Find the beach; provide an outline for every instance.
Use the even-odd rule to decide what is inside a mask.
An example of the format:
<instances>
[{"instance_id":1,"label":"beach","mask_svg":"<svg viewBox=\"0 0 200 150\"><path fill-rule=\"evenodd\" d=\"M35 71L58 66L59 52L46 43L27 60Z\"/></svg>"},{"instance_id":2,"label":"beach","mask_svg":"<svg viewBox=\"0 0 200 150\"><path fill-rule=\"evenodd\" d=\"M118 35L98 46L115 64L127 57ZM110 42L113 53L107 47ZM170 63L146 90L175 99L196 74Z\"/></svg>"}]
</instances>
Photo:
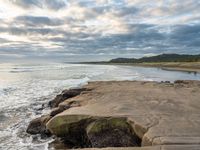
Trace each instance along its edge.
<instances>
[{"instance_id":1,"label":"beach","mask_svg":"<svg viewBox=\"0 0 200 150\"><path fill-rule=\"evenodd\" d=\"M200 62L162 62L158 63L139 63L134 65L137 66L152 67L157 67L161 68L165 70L178 71L193 72L200 72Z\"/></svg>"},{"instance_id":2,"label":"beach","mask_svg":"<svg viewBox=\"0 0 200 150\"><path fill-rule=\"evenodd\" d=\"M110 65L115 65L128 66L149 67L159 68L164 70L175 71L180 71L194 73L200 72L200 62L158 62L150 63L152 62L144 63L146 62L142 63L121 63L105 62L90 62L88 63L82 63L85 64L93 64Z\"/></svg>"}]
</instances>

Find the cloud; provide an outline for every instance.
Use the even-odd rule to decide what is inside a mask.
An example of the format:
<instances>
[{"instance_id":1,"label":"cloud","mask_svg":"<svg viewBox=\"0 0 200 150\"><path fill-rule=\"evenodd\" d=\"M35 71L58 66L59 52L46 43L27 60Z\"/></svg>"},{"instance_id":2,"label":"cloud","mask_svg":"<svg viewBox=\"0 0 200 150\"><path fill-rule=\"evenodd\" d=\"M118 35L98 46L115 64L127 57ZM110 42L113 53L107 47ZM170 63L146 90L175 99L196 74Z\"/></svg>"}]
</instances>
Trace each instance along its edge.
<instances>
[{"instance_id":1,"label":"cloud","mask_svg":"<svg viewBox=\"0 0 200 150\"><path fill-rule=\"evenodd\" d=\"M15 23L20 23L27 26L38 26L43 25L54 26L63 25L65 23L64 20L61 20L56 18L52 18L41 16L19 16L14 19Z\"/></svg>"},{"instance_id":2,"label":"cloud","mask_svg":"<svg viewBox=\"0 0 200 150\"><path fill-rule=\"evenodd\" d=\"M9 58L9 53L11 58L19 55L25 58L32 58L41 57L54 59L59 58L65 59L69 55L80 59L81 55L94 55L100 58L109 58L121 55L128 56L144 56L163 53L187 53L192 54L199 53L200 43L200 10L199 12L200 3L198 0L179 0L175 1L171 0L88 0L27 0L10 0L5 2L0 2L0 59L4 57Z\"/></svg>"},{"instance_id":3,"label":"cloud","mask_svg":"<svg viewBox=\"0 0 200 150\"><path fill-rule=\"evenodd\" d=\"M64 0L45 0L45 4L44 5L46 4L47 7L51 9L58 10L66 7L67 6L67 2Z\"/></svg>"},{"instance_id":4,"label":"cloud","mask_svg":"<svg viewBox=\"0 0 200 150\"><path fill-rule=\"evenodd\" d=\"M27 8L35 6L40 7L41 7L41 3L40 0L9 0L10 2L24 8L25 8L29 7Z\"/></svg>"},{"instance_id":5,"label":"cloud","mask_svg":"<svg viewBox=\"0 0 200 150\"><path fill-rule=\"evenodd\" d=\"M36 7L43 8L47 8L55 10L58 10L63 8L67 6L67 2L64 0L8 0L12 3L20 7L22 7L26 9L27 8Z\"/></svg>"},{"instance_id":6,"label":"cloud","mask_svg":"<svg viewBox=\"0 0 200 150\"><path fill-rule=\"evenodd\" d=\"M173 45L177 45L177 47L183 46L187 48L192 51L191 47L192 48L194 48L198 50L199 51L200 51L199 49L200 43L199 45L200 37L200 24L195 24L197 25L182 25L176 26L174 27L174 31L172 32L170 36L170 40L171 40Z\"/></svg>"}]
</instances>

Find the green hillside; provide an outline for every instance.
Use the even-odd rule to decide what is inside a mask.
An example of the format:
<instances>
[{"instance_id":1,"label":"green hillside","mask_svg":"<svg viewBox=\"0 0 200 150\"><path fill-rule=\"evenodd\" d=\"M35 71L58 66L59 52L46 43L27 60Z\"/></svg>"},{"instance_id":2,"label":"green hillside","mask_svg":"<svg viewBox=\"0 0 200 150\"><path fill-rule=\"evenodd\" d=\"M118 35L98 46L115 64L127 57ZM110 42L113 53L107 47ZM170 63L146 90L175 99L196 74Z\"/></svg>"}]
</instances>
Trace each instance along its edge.
<instances>
[{"instance_id":1,"label":"green hillside","mask_svg":"<svg viewBox=\"0 0 200 150\"><path fill-rule=\"evenodd\" d=\"M138 59L134 58L118 58L110 60L109 63L146 63L150 62L148 63L161 62L200 62L200 55L187 55L171 54L163 54L159 55L150 57L143 57Z\"/></svg>"}]
</instances>

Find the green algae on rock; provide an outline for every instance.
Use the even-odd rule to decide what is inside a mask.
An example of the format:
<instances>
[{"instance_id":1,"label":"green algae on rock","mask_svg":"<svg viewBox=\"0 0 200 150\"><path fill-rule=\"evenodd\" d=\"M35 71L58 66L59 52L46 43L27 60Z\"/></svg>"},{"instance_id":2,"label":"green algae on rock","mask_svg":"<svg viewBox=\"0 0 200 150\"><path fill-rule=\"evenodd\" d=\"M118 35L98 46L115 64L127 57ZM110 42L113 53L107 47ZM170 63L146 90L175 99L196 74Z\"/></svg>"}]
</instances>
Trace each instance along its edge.
<instances>
[{"instance_id":1,"label":"green algae on rock","mask_svg":"<svg viewBox=\"0 0 200 150\"><path fill-rule=\"evenodd\" d=\"M62 115L58 115L52 119L48 122L47 127L51 132L53 134L63 139L67 145L82 147L115 147L140 146L141 141L138 137L134 132L132 126L128 123L126 118L122 117L100 117L96 116L78 115L68 115L63 117Z\"/></svg>"},{"instance_id":2,"label":"green algae on rock","mask_svg":"<svg viewBox=\"0 0 200 150\"><path fill-rule=\"evenodd\" d=\"M114 118L110 117L108 118L101 118L91 123L87 128L87 135L92 147L110 147L108 146L117 147L127 147L132 146L130 147L139 146L141 141L134 132L130 124L128 123L126 118Z\"/></svg>"},{"instance_id":3,"label":"green algae on rock","mask_svg":"<svg viewBox=\"0 0 200 150\"><path fill-rule=\"evenodd\" d=\"M91 123L92 119L90 116L84 115L71 115L63 117L58 115L50 120L47 124L47 128L51 131L50 132L58 137L62 138L62 139L66 145L67 145L70 147L90 147L90 144L87 138L87 136L85 130L90 121Z\"/></svg>"}]
</instances>

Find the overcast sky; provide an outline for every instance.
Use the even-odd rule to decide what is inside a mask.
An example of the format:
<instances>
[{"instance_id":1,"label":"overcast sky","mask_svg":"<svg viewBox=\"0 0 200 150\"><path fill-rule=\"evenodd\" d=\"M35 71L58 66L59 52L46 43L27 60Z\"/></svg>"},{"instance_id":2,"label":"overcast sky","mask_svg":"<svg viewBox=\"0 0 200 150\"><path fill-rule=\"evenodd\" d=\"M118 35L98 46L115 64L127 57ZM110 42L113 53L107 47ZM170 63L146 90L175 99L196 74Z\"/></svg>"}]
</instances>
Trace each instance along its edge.
<instances>
[{"instance_id":1,"label":"overcast sky","mask_svg":"<svg viewBox=\"0 0 200 150\"><path fill-rule=\"evenodd\" d=\"M195 54L200 53L200 0L0 0L0 62L8 61L27 60L52 60L67 61L100 60L118 57L137 57L148 56L163 53L182 53Z\"/></svg>"}]
</instances>

